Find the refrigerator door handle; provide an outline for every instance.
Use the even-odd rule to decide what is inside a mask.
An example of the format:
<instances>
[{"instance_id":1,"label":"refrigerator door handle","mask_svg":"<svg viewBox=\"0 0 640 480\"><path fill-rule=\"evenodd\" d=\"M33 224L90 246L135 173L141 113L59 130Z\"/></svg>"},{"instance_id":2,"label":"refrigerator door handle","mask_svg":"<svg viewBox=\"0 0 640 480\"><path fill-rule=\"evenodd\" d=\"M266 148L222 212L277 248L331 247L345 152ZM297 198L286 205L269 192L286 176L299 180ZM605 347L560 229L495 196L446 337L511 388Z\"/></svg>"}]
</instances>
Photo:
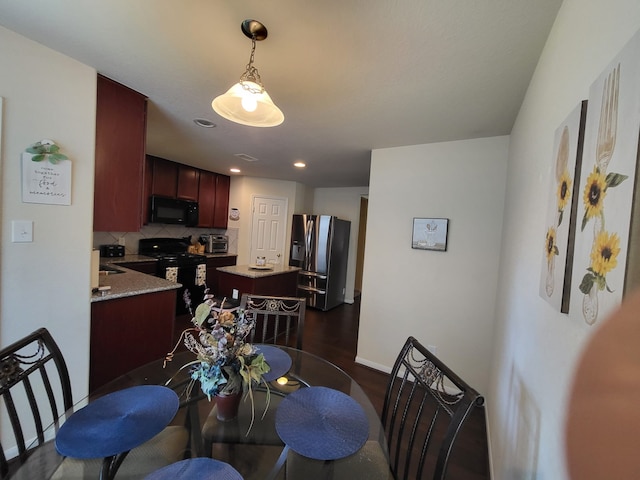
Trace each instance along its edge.
<instances>
[{"instance_id":1,"label":"refrigerator door handle","mask_svg":"<svg viewBox=\"0 0 640 480\"><path fill-rule=\"evenodd\" d=\"M325 280L327 279L327 275L323 274L319 274L314 272L308 271L299 271L299 275L304 276L310 277L314 277L320 279Z\"/></svg>"},{"instance_id":2,"label":"refrigerator door handle","mask_svg":"<svg viewBox=\"0 0 640 480\"><path fill-rule=\"evenodd\" d=\"M326 291L318 289L311 287L304 286L300 285L298 285L298 289L310 292L317 293L322 295L326 294Z\"/></svg>"}]
</instances>

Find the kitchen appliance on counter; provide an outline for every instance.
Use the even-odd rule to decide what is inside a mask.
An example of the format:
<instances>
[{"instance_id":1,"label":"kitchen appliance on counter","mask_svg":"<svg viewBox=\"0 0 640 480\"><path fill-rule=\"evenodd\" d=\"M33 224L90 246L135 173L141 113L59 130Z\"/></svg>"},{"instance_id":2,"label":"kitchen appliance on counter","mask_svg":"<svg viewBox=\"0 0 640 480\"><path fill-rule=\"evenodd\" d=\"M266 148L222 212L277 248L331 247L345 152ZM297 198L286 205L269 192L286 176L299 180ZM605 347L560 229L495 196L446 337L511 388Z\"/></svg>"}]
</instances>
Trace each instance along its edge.
<instances>
[{"instance_id":1,"label":"kitchen appliance on counter","mask_svg":"<svg viewBox=\"0 0 640 480\"><path fill-rule=\"evenodd\" d=\"M189 238L147 238L139 240L138 254L157 258L156 276L182 284L182 286L178 291L176 306L176 315L186 314L188 310L183 299L184 291L189 290L193 308L202 302L206 283L206 256L186 252L191 243Z\"/></svg>"},{"instance_id":2,"label":"kitchen appliance on counter","mask_svg":"<svg viewBox=\"0 0 640 480\"><path fill-rule=\"evenodd\" d=\"M228 238L226 235L212 234L206 235L201 235L199 240L201 244L205 245L205 253L228 253Z\"/></svg>"},{"instance_id":3,"label":"kitchen appliance on counter","mask_svg":"<svg viewBox=\"0 0 640 480\"><path fill-rule=\"evenodd\" d=\"M121 245L109 244L104 245L100 245L99 249L100 251L100 257L124 257L125 253L125 247Z\"/></svg>"},{"instance_id":4,"label":"kitchen appliance on counter","mask_svg":"<svg viewBox=\"0 0 640 480\"><path fill-rule=\"evenodd\" d=\"M307 298L307 306L325 311L345 302L346 277L350 229L350 222L333 216L325 215L319 215L293 214L290 257L289 265L302 268L298 275L298 296Z\"/></svg>"}]
</instances>

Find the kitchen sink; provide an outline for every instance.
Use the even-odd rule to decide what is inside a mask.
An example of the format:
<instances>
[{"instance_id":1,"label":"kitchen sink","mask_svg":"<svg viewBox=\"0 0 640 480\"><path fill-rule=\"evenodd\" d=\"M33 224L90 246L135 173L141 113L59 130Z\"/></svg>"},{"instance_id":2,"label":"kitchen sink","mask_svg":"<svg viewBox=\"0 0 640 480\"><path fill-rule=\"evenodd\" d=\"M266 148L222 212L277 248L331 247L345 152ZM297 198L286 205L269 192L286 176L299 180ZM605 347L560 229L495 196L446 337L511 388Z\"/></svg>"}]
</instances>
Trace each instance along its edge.
<instances>
[{"instance_id":1,"label":"kitchen sink","mask_svg":"<svg viewBox=\"0 0 640 480\"><path fill-rule=\"evenodd\" d=\"M100 263L99 269L99 273L105 275L103 274L110 275L115 274L124 273L124 271L115 267L109 265L101 264Z\"/></svg>"}]
</instances>

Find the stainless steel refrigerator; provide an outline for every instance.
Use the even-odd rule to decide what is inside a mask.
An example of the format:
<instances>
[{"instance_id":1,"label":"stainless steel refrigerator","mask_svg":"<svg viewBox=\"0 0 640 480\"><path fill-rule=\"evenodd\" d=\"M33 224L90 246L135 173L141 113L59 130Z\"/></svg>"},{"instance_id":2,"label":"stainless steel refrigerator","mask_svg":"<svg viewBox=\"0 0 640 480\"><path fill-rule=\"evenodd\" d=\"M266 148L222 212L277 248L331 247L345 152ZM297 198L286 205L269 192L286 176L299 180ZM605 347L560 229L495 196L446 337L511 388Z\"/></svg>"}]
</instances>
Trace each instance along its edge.
<instances>
[{"instance_id":1,"label":"stainless steel refrigerator","mask_svg":"<svg viewBox=\"0 0 640 480\"><path fill-rule=\"evenodd\" d=\"M306 298L308 306L325 311L344 303L350 229L350 222L333 216L319 215L297 214L293 216L289 265L302 268L298 275L298 296Z\"/></svg>"}]
</instances>

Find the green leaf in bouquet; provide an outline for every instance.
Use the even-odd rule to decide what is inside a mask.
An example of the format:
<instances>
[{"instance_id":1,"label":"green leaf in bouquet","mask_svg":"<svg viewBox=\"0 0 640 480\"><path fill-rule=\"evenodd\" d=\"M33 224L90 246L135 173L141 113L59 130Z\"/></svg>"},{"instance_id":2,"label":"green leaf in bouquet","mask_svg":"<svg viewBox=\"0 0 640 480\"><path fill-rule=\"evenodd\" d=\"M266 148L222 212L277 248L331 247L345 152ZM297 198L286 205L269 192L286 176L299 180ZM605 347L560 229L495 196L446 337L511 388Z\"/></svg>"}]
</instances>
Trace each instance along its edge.
<instances>
[{"instance_id":1,"label":"green leaf in bouquet","mask_svg":"<svg viewBox=\"0 0 640 480\"><path fill-rule=\"evenodd\" d=\"M197 326L201 327L206 320L210 316L211 308L207 303L203 303L198 305L196 309L195 314L193 321Z\"/></svg>"}]
</instances>

